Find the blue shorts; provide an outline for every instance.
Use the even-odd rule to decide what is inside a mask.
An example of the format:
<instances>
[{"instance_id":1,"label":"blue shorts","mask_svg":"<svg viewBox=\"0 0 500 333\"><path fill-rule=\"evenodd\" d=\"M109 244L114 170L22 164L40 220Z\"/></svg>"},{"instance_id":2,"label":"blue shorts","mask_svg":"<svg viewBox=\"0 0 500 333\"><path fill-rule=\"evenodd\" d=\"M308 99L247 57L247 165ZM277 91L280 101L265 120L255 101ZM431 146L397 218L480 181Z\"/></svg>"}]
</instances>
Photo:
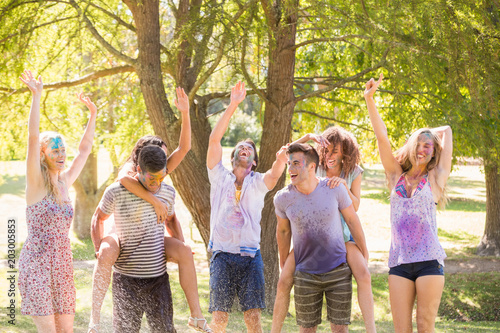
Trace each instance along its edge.
<instances>
[{"instance_id":1,"label":"blue shorts","mask_svg":"<svg viewBox=\"0 0 500 333\"><path fill-rule=\"evenodd\" d=\"M252 309L256 309L265 308L265 296L264 267L262 258L259 250L253 258L249 256L224 252L220 252L213 254L210 260L210 299L209 312L217 311L230 312L232 307L235 295L237 295L243 312Z\"/></svg>"},{"instance_id":2,"label":"blue shorts","mask_svg":"<svg viewBox=\"0 0 500 333\"><path fill-rule=\"evenodd\" d=\"M402 277L411 280L415 282L419 277L429 275L444 275L444 270L442 265L436 260L427 261L405 264L403 264L390 268L389 275L394 275Z\"/></svg>"}]
</instances>

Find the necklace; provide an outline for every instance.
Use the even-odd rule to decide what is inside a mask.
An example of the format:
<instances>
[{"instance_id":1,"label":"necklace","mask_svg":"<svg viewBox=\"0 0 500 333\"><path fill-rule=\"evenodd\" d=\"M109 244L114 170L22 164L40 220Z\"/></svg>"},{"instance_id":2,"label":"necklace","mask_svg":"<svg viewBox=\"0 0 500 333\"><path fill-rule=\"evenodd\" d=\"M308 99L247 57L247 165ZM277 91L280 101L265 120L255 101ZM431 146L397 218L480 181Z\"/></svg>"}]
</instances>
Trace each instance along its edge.
<instances>
[{"instance_id":1,"label":"necklace","mask_svg":"<svg viewBox=\"0 0 500 333\"><path fill-rule=\"evenodd\" d=\"M235 198L237 203L241 202L240 201L241 196L241 192L242 186L235 185L236 188L235 193Z\"/></svg>"}]
</instances>

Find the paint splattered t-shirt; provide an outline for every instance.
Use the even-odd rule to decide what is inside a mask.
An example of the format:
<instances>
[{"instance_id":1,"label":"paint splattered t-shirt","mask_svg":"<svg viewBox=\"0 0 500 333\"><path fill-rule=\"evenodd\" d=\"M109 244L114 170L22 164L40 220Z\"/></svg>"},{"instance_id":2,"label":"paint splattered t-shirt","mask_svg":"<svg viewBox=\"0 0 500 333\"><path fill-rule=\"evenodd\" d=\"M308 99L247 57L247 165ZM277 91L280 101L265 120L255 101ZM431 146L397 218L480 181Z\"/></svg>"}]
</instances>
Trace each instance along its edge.
<instances>
[{"instance_id":1,"label":"paint splattered t-shirt","mask_svg":"<svg viewBox=\"0 0 500 333\"><path fill-rule=\"evenodd\" d=\"M443 266L446 255L438 239L436 219L436 206L433 197L429 181L426 181L422 188L409 198L403 197L397 193L396 187L392 190L390 198L391 204L391 244L389 256L389 267L394 267L403 264L419 262L431 260L436 260Z\"/></svg>"},{"instance_id":2,"label":"paint splattered t-shirt","mask_svg":"<svg viewBox=\"0 0 500 333\"><path fill-rule=\"evenodd\" d=\"M274 197L275 211L277 215L290 221L292 234L296 266L296 270L313 274L319 274L328 272L346 262L346 252L340 215L340 210L349 207L352 202L344 186L339 186L332 189L327 185L328 179L322 178L314 191L307 195L300 192L291 184L279 191Z\"/></svg>"}]
</instances>

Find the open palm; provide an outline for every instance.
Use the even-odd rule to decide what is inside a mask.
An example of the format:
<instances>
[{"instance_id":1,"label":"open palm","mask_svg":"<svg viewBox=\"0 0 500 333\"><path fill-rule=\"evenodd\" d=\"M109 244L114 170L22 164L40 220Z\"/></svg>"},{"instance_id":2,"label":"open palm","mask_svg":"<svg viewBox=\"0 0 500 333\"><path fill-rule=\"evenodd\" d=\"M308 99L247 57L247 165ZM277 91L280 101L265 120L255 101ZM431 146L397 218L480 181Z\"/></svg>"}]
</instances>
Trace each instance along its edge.
<instances>
[{"instance_id":1,"label":"open palm","mask_svg":"<svg viewBox=\"0 0 500 333\"><path fill-rule=\"evenodd\" d=\"M29 70L25 70L21 75L20 79L23 83L27 85L27 86L33 94L41 94L41 93L43 89L43 84L41 76L38 77L38 80L35 79L31 71Z\"/></svg>"},{"instance_id":2,"label":"open palm","mask_svg":"<svg viewBox=\"0 0 500 333\"><path fill-rule=\"evenodd\" d=\"M240 103L245 99L246 95L245 85L244 82L239 81L232 89L231 92L231 103L235 103L239 104Z\"/></svg>"}]
</instances>

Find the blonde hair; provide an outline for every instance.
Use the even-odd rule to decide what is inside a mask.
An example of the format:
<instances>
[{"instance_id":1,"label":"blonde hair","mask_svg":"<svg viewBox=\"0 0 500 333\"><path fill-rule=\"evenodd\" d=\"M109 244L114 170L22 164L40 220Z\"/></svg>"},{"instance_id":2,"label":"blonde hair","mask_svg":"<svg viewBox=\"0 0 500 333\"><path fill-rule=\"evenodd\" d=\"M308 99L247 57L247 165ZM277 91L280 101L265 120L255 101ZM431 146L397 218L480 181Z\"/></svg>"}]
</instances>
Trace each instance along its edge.
<instances>
[{"instance_id":1,"label":"blonde hair","mask_svg":"<svg viewBox=\"0 0 500 333\"><path fill-rule=\"evenodd\" d=\"M58 203L62 203L62 194L59 188L59 184L52 180L50 176L49 171L44 152L48 145L51 140L58 138L64 143L64 139L59 133L51 131L47 131L41 133L39 137L40 151L40 163L41 171L43 178L46 190L48 195L52 195ZM59 183L63 183L62 182L58 180Z\"/></svg>"},{"instance_id":2,"label":"blonde hair","mask_svg":"<svg viewBox=\"0 0 500 333\"><path fill-rule=\"evenodd\" d=\"M442 148L441 141L438 135L430 130L429 128L422 128L411 134L411 135L405 144L395 152L395 157L402 169L404 173L408 172L412 167L417 164L417 152L418 140L420 135L426 135L432 140L434 147L434 153L430 161L426 166L426 171L427 173L438 165L441 156ZM444 208L448 200L446 193L446 186L441 189L436 182L436 185L442 194L441 195L438 201L438 205L440 209Z\"/></svg>"}]
</instances>

